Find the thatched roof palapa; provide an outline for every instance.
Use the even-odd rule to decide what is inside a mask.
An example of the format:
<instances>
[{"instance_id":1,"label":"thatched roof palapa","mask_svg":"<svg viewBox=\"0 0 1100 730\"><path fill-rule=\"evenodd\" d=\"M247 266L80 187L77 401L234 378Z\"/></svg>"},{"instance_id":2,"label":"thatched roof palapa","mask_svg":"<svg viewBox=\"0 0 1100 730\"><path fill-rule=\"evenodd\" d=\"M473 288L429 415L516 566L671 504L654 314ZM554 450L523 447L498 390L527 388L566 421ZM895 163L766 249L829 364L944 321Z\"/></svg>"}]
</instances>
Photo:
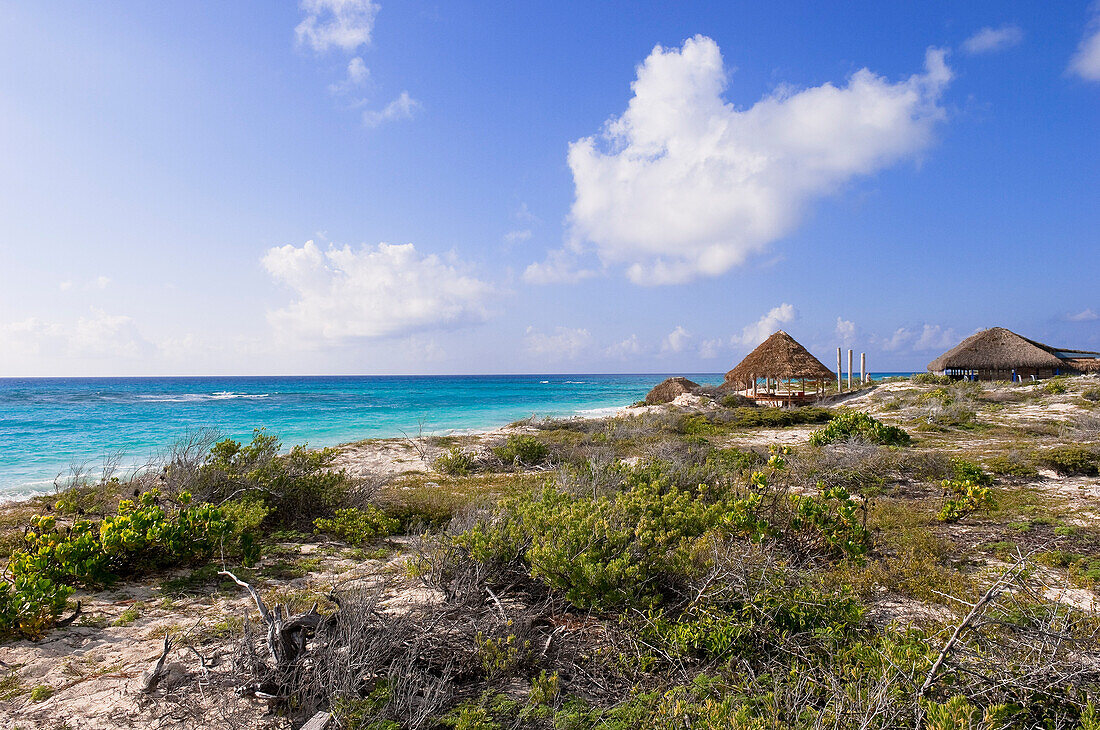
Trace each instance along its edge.
<instances>
[{"instance_id":1,"label":"thatched roof palapa","mask_svg":"<svg viewBox=\"0 0 1100 730\"><path fill-rule=\"evenodd\" d=\"M785 380L800 378L811 380L836 378L836 374L828 368L788 334L781 330L773 334L751 352L734 368L726 373L725 380L739 384L743 387L749 387L757 377L769 377Z\"/></svg>"},{"instance_id":2,"label":"thatched roof palapa","mask_svg":"<svg viewBox=\"0 0 1100 730\"><path fill-rule=\"evenodd\" d=\"M1053 349L1001 327L994 327L979 332L965 339L958 345L929 363L928 370L934 372L942 372L946 370L1012 370L1018 368L1055 369L1066 367L1067 363L1055 355Z\"/></svg>"},{"instance_id":3,"label":"thatched roof palapa","mask_svg":"<svg viewBox=\"0 0 1100 730\"><path fill-rule=\"evenodd\" d=\"M654 387L646 396L645 403L651 405L669 403L682 394L695 392L702 386L683 377L671 377Z\"/></svg>"}]
</instances>

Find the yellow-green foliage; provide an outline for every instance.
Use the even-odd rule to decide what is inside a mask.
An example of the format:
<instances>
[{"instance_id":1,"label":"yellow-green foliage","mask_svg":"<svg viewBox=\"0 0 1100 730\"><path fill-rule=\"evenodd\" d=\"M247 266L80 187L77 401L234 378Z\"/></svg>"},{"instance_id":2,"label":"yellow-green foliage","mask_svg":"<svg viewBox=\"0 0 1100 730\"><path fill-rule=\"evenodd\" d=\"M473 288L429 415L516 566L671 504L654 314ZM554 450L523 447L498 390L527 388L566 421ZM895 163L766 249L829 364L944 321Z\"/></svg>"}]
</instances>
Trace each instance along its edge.
<instances>
[{"instance_id":1,"label":"yellow-green foliage","mask_svg":"<svg viewBox=\"0 0 1100 730\"><path fill-rule=\"evenodd\" d=\"M311 450L303 446L295 446L289 453L279 454L281 445L277 437L257 428L249 445L226 438L213 446L196 480L196 491L209 500L219 502L243 492L250 492L264 501L270 509L266 518L270 526L306 528L317 517L326 515L346 503L349 481L346 472L332 468L337 451L331 448Z\"/></svg>"},{"instance_id":2,"label":"yellow-green foliage","mask_svg":"<svg viewBox=\"0 0 1100 730\"><path fill-rule=\"evenodd\" d=\"M496 456L507 465L533 466L543 463L549 455L549 449L547 445L535 437L527 435L510 435L507 439L505 444L493 449Z\"/></svg>"},{"instance_id":3,"label":"yellow-green foliage","mask_svg":"<svg viewBox=\"0 0 1100 730\"><path fill-rule=\"evenodd\" d=\"M362 545L377 537L383 537L393 533L399 526L399 521L389 517L376 507L369 505L366 509L352 508L337 509L333 518L318 518L313 522L317 531L331 535L352 544Z\"/></svg>"},{"instance_id":4,"label":"yellow-green foliage","mask_svg":"<svg viewBox=\"0 0 1100 730\"><path fill-rule=\"evenodd\" d=\"M997 506L989 487L979 485L969 480L948 479L941 482L945 497L943 505L938 515L938 519L944 522L953 523L977 511L993 509Z\"/></svg>"},{"instance_id":5,"label":"yellow-green foliage","mask_svg":"<svg viewBox=\"0 0 1100 730\"><path fill-rule=\"evenodd\" d=\"M232 529L221 510L208 504L192 504L190 494L181 493L173 504L163 505L159 491L141 493L137 500L123 500L119 505L117 514L108 516L99 523L81 519L66 527L59 526L53 516L35 516L20 548L11 554L7 570L7 580L0 584L0 633L14 633L34 636L47 629L64 608L73 586L97 587L111 583L120 577L139 574L160 568L185 563L209 555Z\"/></svg>"},{"instance_id":6,"label":"yellow-green foliage","mask_svg":"<svg viewBox=\"0 0 1100 730\"><path fill-rule=\"evenodd\" d=\"M625 606L656 606L668 590L700 569L706 549L713 541L730 538L779 539L797 543L803 551L855 557L865 554L871 539L860 518L863 507L841 488L826 489L821 496L803 496L780 499L778 511L764 496L769 490L766 472L754 472L750 492L739 494L715 494L704 484L690 491L672 486L661 462L655 462L626 470L624 489L609 494L580 496L549 485L532 494L506 500L494 515L453 538L456 544L476 561L497 569L520 559L535 578L561 593L576 606L604 610ZM782 464L782 456L773 458L773 469ZM764 517L765 511L779 519L773 523Z\"/></svg>"},{"instance_id":7,"label":"yellow-green foliage","mask_svg":"<svg viewBox=\"0 0 1100 730\"><path fill-rule=\"evenodd\" d=\"M858 438L871 443L889 446L904 446L911 442L910 436L900 428L884 424L866 413L858 412L848 412L836 415L822 428L810 433L809 442L811 446L820 446L854 438Z\"/></svg>"},{"instance_id":8,"label":"yellow-green foliage","mask_svg":"<svg viewBox=\"0 0 1100 730\"><path fill-rule=\"evenodd\" d=\"M469 474L473 466L473 456L456 447L449 450L437 458L434 463L434 467L439 471L443 473L458 476L464 476Z\"/></svg>"}]
</instances>

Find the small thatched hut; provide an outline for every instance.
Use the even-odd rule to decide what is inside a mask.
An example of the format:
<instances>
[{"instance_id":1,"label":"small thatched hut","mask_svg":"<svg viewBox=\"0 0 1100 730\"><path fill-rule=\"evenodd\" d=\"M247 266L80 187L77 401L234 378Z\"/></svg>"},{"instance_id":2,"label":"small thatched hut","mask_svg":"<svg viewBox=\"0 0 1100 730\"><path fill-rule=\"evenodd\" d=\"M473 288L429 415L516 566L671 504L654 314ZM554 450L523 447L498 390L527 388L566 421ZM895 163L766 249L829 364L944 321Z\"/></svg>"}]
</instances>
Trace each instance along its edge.
<instances>
[{"instance_id":1,"label":"small thatched hut","mask_svg":"<svg viewBox=\"0 0 1100 730\"><path fill-rule=\"evenodd\" d=\"M751 392L754 399L793 403L807 398L807 384L813 385L812 396L823 393L824 382L836 378L835 374L788 334L781 330L774 333L750 353L735 367L726 373L725 381L738 389Z\"/></svg>"},{"instance_id":2,"label":"small thatched hut","mask_svg":"<svg viewBox=\"0 0 1100 730\"><path fill-rule=\"evenodd\" d=\"M683 377L671 377L657 385L646 395L645 402L648 406L673 402L676 397L686 393L694 393L700 389L701 385Z\"/></svg>"},{"instance_id":3,"label":"small thatched hut","mask_svg":"<svg viewBox=\"0 0 1100 730\"><path fill-rule=\"evenodd\" d=\"M965 340L928 364L928 370L937 374L976 380L1014 380L1041 379L1063 374L1100 371L1100 353L1074 350L1061 350L1026 338L1005 328L995 327L978 332Z\"/></svg>"}]
</instances>

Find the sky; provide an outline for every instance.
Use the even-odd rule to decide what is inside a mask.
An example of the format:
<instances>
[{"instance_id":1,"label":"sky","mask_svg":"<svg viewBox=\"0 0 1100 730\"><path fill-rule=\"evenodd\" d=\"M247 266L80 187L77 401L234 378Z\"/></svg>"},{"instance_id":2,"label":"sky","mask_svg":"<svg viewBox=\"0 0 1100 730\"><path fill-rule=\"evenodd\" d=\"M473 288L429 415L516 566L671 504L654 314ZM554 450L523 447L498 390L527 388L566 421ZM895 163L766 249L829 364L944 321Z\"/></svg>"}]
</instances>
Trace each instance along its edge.
<instances>
[{"instance_id":1,"label":"sky","mask_svg":"<svg viewBox=\"0 0 1100 730\"><path fill-rule=\"evenodd\" d=\"M1100 4L1084 2L759 3L743 2L545 2L344 0L85 3L0 0L0 376L718 372L729 369L776 328L786 330L831 366L837 346L867 353L870 371L922 371L930 360L976 330L999 325L1056 346L1100 351Z\"/></svg>"}]
</instances>

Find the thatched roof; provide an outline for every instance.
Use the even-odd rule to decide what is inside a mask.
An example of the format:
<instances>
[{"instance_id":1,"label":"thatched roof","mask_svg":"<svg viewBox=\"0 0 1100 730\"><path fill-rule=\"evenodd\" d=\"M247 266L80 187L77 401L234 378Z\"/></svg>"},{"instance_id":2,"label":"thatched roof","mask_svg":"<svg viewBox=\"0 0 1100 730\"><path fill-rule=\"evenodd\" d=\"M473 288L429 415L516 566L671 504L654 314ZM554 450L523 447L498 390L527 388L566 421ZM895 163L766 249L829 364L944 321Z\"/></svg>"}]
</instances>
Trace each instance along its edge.
<instances>
[{"instance_id":1,"label":"thatched roof","mask_svg":"<svg viewBox=\"0 0 1100 730\"><path fill-rule=\"evenodd\" d=\"M1100 358L1068 358L1063 361L1066 367L1081 373L1100 373Z\"/></svg>"},{"instance_id":2,"label":"thatched roof","mask_svg":"<svg viewBox=\"0 0 1100 730\"><path fill-rule=\"evenodd\" d=\"M813 379L832 379L836 375L783 330L779 330L773 334L756 348L725 376L726 382L735 382L747 388L757 377L770 377L782 379L802 378Z\"/></svg>"},{"instance_id":3,"label":"thatched roof","mask_svg":"<svg viewBox=\"0 0 1100 730\"><path fill-rule=\"evenodd\" d=\"M702 386L683 377L671 377L657 385L646 395L645 402L648 406L672 402L677 396L687 393L693 393Z\"/></svg>"},{"instance_id":4,"label":"thatched roof","mask_svg":"<svg viewBox=\"0 0 1100 730\"><path fill-rule=\"evenodd\" d=\"M1004 328L994 327L972 335L950 350L928 364L928 371L941 372L948 369L977 370L1009 370L1021 368L1055 369L1065 367L1066 363L1055 355L1053 348L1035 342Z\"/></svg>"}]
</instances>

